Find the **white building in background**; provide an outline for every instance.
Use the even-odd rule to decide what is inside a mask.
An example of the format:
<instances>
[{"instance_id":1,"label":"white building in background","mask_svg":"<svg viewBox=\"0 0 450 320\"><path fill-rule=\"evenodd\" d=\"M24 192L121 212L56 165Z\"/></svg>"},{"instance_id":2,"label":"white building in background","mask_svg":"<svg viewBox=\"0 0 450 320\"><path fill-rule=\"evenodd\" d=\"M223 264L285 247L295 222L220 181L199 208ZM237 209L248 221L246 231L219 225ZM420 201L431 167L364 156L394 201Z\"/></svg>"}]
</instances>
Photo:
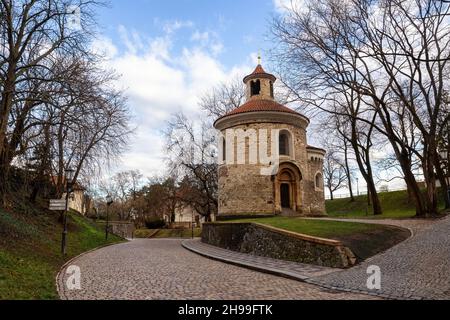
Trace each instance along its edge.
<instances>
[{"instance_id":1,"label":"white building in background","mask_svg":"<svg viewBox=\"0 0 450 320\"><path fill-rule=\"evenodd\" d=\"M192 228L191 223L194 222L194 227L199 227L201 224L206 222L206 219L198 213L191 206L187 205L185 206L181 206L176 208L175 213L175 221L171 227L179 227ZM168 223L170 222L170 217L166 214L163 219ZM210 218L215 222L215 217L213 216Z\"/></svg>"},{"instance_id":2,"label":"white building in background","mask_svg":"<svg viewBox=\"0 0 450 320\"><path fill-rule=\"evenodd\" d=\"M76 211L82 215L86 215L92 208L93 204L92 200L86 192L86 188L77 183L75 183L73 187L73 191L70 193L68 207L72 210ZM54 185L57 183L58 177L52 175L51 180ZM66 200L66 193L63 193L61 199ZM64 180L63 182L64 186L65 184Z\"/></svg>"},{"instance_id":3,"label":"white building in background","mask_svg":"<svg viewBox=\"0 0 450 320\"><path fill-rule=\"evenodd\" d=\"M69 204L68 204L70 209L78 212L83 215L86 215L88 208L89 202L89 198L86 194L86 189L81 186L77 184L75 184L73 192L70 195L69 200Z\"/></svg>"}]
</instances>

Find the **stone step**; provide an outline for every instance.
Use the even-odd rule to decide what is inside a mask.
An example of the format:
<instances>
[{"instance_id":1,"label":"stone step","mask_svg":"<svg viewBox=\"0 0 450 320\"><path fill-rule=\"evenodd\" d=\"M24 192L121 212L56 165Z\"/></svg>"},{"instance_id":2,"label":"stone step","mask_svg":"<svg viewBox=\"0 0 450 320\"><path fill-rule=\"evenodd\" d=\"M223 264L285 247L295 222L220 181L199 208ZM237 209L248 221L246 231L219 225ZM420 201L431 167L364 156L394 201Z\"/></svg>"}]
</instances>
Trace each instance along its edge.
<instances>
[{"instance_id":1,"label":"stone step","mask_svg":"<svg viewBox=\"0 0 450 320\"><path fill-rule=\"evenodd\" d=\"M303 216L300 213L288 208L283 208L282 211L281 216L286 217L298 217Z\"/></svg>"}]
</instances>

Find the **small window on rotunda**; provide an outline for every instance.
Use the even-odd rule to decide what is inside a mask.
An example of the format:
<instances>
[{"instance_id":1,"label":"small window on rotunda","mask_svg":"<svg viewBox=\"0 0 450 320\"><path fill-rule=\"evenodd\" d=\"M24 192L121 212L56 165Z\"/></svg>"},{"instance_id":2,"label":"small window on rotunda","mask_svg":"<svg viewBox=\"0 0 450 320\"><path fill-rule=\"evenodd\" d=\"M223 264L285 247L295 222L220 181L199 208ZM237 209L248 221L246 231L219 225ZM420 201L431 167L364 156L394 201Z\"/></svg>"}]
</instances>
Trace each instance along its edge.
<instances>
[{"instance_id":1,"label":"small window on rotunda","mask_svg":"<svg viewBox=\"0 0 450 320\"><path fill-rule=\"evenodd\" d=\"M323 179L321 173L317 173L315 179L315 187L318 189L322 189L322 183Z\"/></svg>"},{"instance_id":2,"label":"small window on rotunda","mask_svg":"<svg viewBox=\"0 0 450 320\"><path fill-rule=\"evenodd\" d=\"M279 154L282 155L288 156L290 155L289 150L289 137L288 133L284 132L281 132L279 138Z\"/></svg>"},{"instance_id":3,"label":"small window on rotunda","mask_svg":"<svg viewBox=\"0 0 450 320\"><path fill-rule=\"evenodd\" d=\"M270 94L273 99L274 97L274 85L272 81L270 81Z\"/></svg>"},{"instance_id":4,"label":"small window on rotunda","mask_svg":"<svg viewBox=\"0 0 450 320\"><path fill-rule=\"evenodd\" d=\"M225 163L226 159L226 140L224 137L222 140L222 155L223 159L222 159Z\"/></svg>"},{"instance_id":5,"label":"small window on rotunda","mask_svg":"<svg viewBox=\"0 0 450 320\"><path fill-rule=\"evenodd\" d=\"M258 95L260 94L261 90L261 85L260 80L256 80L251 82L251 96Z\"/></svg>"}]
</instances>

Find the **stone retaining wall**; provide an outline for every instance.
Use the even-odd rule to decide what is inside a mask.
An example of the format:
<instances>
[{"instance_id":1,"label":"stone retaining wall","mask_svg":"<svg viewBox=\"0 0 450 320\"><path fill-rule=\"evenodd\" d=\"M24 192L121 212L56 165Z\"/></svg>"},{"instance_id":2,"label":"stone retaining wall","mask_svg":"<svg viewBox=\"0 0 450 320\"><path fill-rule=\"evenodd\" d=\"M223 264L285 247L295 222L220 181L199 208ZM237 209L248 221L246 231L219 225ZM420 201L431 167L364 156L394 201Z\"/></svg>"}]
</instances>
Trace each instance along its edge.
<instances>
[{"instance_id":1,"label":"stone retaining wall","mask_svg":"<svg viewBox=\"0 0 450 320\"><path fill-rule=\"evenodd\" d=\"M109 221L109 232L118 236L126 239L130 239L133 238L135 227L134 223L126 222ZM106 222L101 221L103 222L98 222L98 224L103 228L107 227L106 226Z\"/></svg>"},{"instance_id":2,"label":"stone retaining wall","mask_svg":"<svg viewBox=\"0 0 450 320\"><path fill-rule=\"evenodd\" d=\"M202 242L226 249L238 252L284 260L317 265L322 266L340 268L347 268L352 266L356 263L356 259L352 252L339 241L319 238L300 234L279 229L260 224L252 223L204 223L202 233Z\"/></svg>"}]
</instances>

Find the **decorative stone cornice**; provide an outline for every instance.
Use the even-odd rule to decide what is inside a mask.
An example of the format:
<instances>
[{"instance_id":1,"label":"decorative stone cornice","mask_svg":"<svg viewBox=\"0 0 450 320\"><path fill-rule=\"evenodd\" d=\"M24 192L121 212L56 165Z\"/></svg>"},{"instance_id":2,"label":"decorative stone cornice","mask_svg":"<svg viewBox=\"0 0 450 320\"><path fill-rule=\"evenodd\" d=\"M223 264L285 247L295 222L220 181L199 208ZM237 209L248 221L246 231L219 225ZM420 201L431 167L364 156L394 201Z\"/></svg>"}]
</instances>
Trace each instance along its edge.
<instances>
[{"instance_id":1,"label":"decorative stone cornice","mask_svg":"<svg viewBox=\"0 0 450 320\"><path fill-rule=\"evenodd\" d=\"M258 123L279 123L292 125L306 130L310 122L308 118L300 114L287 113L274 111L259 111L251 112L232 115L227 116L220 119L214 124L215 128L219 130L223 130L231 128L240 125Z\"/></svg>"}]
</instances>

